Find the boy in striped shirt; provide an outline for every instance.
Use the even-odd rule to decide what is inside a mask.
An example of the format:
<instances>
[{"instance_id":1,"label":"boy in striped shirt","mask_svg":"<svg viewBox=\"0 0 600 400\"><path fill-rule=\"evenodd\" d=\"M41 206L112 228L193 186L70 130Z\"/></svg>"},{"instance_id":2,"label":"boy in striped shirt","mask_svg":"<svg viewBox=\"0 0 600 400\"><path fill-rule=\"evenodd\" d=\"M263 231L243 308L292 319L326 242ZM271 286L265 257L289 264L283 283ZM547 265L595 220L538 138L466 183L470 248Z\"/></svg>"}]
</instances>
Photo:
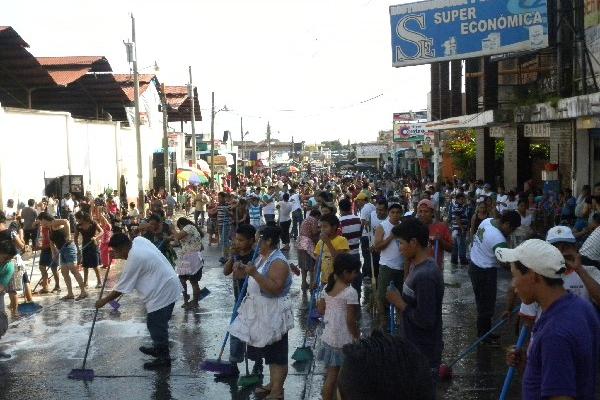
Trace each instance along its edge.
<instances>
[{"instance_id":1,"label":"boy in striped shirt","mask_svg":"<svg viewBox=\"0 0 600 400\"><path fill-rule=\"evenodd\" d=\"M249 213L250 224L257 230L262 226L262 209L259 202L259 198L256 194L251 195L251 200L248 211Z\"/></svg>"},{"instance_id":2,"label":"boy in striped shirt","mask_svg":"<svg viewBox=\"0 0 600 400\"><path fill-rule=\"evenodd\" d=\"M360 240L362 233L362 220L357 216L352 214L352 203L349 199L345 198L339 201L340 219L339 217L341 232L342 236L348 240L349 246L349 253L360 262L360 253L359 249L360 245ZM360 299L361 295L362 275L360 273L352 284L358 293Z\"/></svg>"}]
</instances>

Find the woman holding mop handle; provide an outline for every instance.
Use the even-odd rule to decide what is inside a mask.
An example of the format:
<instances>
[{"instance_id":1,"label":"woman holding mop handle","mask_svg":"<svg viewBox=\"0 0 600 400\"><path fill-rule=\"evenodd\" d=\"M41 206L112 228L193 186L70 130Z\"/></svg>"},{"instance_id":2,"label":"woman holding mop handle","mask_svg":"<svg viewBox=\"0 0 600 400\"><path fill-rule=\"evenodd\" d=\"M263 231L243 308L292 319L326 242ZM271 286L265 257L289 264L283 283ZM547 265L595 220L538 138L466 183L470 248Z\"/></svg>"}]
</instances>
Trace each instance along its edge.
<instances>
[{"instance_id":1,"label":"woman holding mop handle","mask_svg":"<svg viewBox=\"0 0 600 400\"><path fill-rule=\"evenodd\" d=\"M144 369L156 369L170 366L171 362L169 348L168 323L172 315L174 305L181 295L182 288L177 275L170 263L152 242L140 236L131 241L127 235L120 233L115 233L108 242L112 250L112 259L123 259L127 261L119 280L113 291L96 302L96 308L100 308L124 294L130 293L135 289L140 295L147 311L147 325L153 344L152 348L143 346L138 349L143 353L157 358L144 364Z\"/></svg>"},{"instance_id":2,"label":"woman holding mop handle","mask_svg":"<svg viewBox=\"0 0 600 400\"><path fill-rule=\"evenodd\" d=\"M248 275L247 294L238 310L239 314L229 328L229 333L248 344L248 355L250 359L264 358L269 367L271 380L269 384L257 388L255 393L259 396L266 396L266 399L283 399L284 391L283 387L287 375L288 365L288 331L294 327L292 307L288 297L292 281L291 272L287 259L278 248L280 240L280 228L268 226L260 232L260 254L256 260L255 265L251 263L238 265L238 269Z\"/></svg>"}]
</instances>

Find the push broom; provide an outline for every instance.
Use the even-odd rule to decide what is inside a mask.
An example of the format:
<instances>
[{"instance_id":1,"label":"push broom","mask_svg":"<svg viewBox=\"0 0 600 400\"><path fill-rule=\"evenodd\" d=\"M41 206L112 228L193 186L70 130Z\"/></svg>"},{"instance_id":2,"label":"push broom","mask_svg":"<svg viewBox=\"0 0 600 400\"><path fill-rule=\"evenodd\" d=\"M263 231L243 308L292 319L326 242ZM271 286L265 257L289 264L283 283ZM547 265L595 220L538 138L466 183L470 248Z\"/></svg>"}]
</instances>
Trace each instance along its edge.
<instances>
[{"instance_id":1,"label":"push broom","mask_svg":"<svg viewBox=\"0 0 600 400\"><path fill-rule=\"evenodd\" d=\"M90 332L87 343L82 366L80 369L72 369L68 376L69 379L78 380L89 381L93 381L94 377L94 369L85 369L90 346L97 317L99 309L96 307L94 314ZM110 268L110 265L106 270L104 280L100 291L99 298L100 299L102 298L108 276Z\"/></svg>"},{"instance_id":2,"label":"push broom","mask_svg":"<svg viewBox=\"0 0 600 400\"><path fill-rule=\"evenodd\" d=\"M307 324L304 337L303 344L301 347L296 348L291 358L297 362L306 362L312 360L314 355L312 350L310 346L307 346L307 342L308 334L310 328L311 322L311 316L313 309L313 305L315 301L315 294L317 290L318 285L316 285L311 292L311 296L309 305L309 309L307 315ZM320 252L319 258L317 262L316 275L315 280L318 281L318 277L320 274L323 252L323 245Z\"/></svg>"},{"instance_id":3,"label":"push broom","mask_svg":"<svg viewBox=\"0 0 600 400\"><path fill-rule=\"evenodd\" d=\"M227 331L221 347L219 355L217 359L208 359L203 361L200 366L202 370L221 374L232 375L235 373L235 365L230 362L222 361L222 357L225 349L225 347L230 335L229 331ZM232 315L230 320L230 324L234 321L237 316L237 312L240 305L245 296L248 280L248 276L246 276L243 285L233 309ZM260 242L256 247L253 254L252 263L256 259L260 246Z\"/></svg>"},{"instance_id":4,"label":"push broom","mask_svg":"<svg viewBox=\"0 0 600 400\"><path fill-rule=\"evenodd\" d=\"M32 314L44 308L39 304L31 301L29 302L25 302L17 305L17 309L20 314ZM29 280L32 277L36 259L37 252L33 251L33 257L30 275L29 276ZM29 283L27 283L23 280L22 285L23 283L23 296L27 298L26 293Z\"/></svg>"},{"instance_id":5,"label":"push broom","mask_svg":"<svg viewBox=\"0 0 600 400\"><path fill-rule=\"evenodd\" d=\"M247 343L245 349L245 368L246 374L240 377L238 381L238 386L243 389L247 388L252 387L260 383L261 379L260 375L256 373L251 374L249 371L248 361L247 348Z\"/></svg>"},{"instance_id":6,"label":"push broom","mask_svg":"<svg viewBox=\"0 0 600 400\"><path fill-rule=\"evenodd\" d=\"M486 339L495 331L504 325L508 320L508 318L503 318L495 324L489 331L480 337L472 344L467 348L457 357L454 360L447 364L443 363L440 365L438 373L439 373L440 380L449 380L453 377L453 373L452 368L456 363L471 353ZM511 312L514 313L517 311L519 307L517 307Z\"/></svg>"}]
</instances>

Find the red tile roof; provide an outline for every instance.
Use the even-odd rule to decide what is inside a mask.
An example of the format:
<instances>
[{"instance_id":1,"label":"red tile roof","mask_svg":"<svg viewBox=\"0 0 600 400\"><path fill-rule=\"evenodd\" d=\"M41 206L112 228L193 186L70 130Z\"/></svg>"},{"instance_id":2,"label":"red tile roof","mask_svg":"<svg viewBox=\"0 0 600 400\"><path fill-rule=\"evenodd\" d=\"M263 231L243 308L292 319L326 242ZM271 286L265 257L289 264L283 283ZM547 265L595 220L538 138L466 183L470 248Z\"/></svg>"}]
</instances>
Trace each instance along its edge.
<instances>
[{"instance_id":1,"label":"red tile roof","mask_svg":"<svg viewBox=\"0 0 600 400\"><path fill-rule=\"evenodd\" d=\"M134 100L134 83L133 74L113 74L115 79L120 85L123 91L130 101L133 102ZM156 75L152 74L138 74L139 80L140 95L144 93Z\"/></svg>"},{"instance_id":2,"label":"red tile roof","mask_svg":"<svg viewBox=\"0 0 600 400\"><path fill-rule=\"evenodd\" d=\"M108 72L112 71L107 59L102 56L66 56L62 57L37 57L38 62L45 68L57 84L65 86L80 79L89 72Z\"/></svg>"}]
</instances>

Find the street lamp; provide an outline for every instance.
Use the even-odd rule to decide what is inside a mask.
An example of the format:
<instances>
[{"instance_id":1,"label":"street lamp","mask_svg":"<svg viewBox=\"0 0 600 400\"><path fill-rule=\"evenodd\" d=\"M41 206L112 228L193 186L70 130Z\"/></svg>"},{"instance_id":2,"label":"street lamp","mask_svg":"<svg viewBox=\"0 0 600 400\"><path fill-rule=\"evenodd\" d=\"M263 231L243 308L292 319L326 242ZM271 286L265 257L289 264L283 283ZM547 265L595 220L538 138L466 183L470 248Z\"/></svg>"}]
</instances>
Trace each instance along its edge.
<instances>
[{"instance_id":1,"label":"street lamp","mask_svg":"<svg viewBox=\"0 0 600 400\"><path fill-rule=\"evenodd\" d=\"M215 154L214 149L214 141L215 143L214 134L214 122L216 114L221 111L226 111L224 112L230 111L225 104L223 108L219 109L221 110L215 111L214 91L211 94L212 99L211 116L211 161L210 165L211 179L211 186L214 190L215 186L214 175L214 158Z\"/></svg>"},{"instance_id":2,"label":"street lamp","mask_svg":"<svg viewBox=\"0 0 600 400\"><path fill-rule=\"evenodd\" d=\"M137 54L135 28L135 19L132 13L131 15L132 31L132 38L131 42L124 42L126 50L128 62L132 64L134 79L134 104L135 116L134 120L136 135L137 171L138 195L137 203L139 212L143 214L144 208L144 192L142 176L142 162L141 139L140 127L139 104L139 79L137 61Z\"/></svg>"}]
</instances>

